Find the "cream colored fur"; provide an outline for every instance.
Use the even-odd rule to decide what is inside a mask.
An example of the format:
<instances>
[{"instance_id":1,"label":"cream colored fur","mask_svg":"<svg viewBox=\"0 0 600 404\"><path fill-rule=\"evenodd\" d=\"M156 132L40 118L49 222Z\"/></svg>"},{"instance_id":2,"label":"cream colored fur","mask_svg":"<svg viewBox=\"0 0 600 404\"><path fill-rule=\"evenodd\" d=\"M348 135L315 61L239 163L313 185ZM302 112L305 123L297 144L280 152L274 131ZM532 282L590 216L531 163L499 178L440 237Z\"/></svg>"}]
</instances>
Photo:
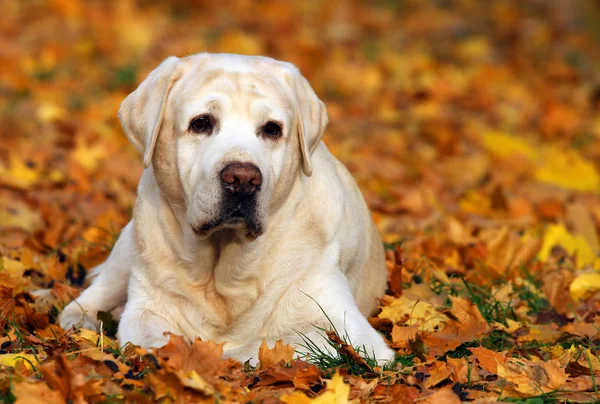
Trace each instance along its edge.
<instances>
[{"instance_id":1,"label":"cream colored fur","mask_svg":"<svg viewBox=\"0 0 600 404\"><path fill-rule=\"evenodd\" d=\"M328 345L315 327L330 328L326 313L336 329L383 362L393 359L393 352L365 318L374 311L387 286L382 243L358 187L345 167L334 158L321 141L327 121L326 108L294 66L268 58L220 54L200 54L184 58L169 57L122 103L119 115L126 134L144 156L145 170L140 181L133 219L123 230L107 261L94 269L94 280L78 299L67 306L59 319L62 327L97 327L97 311L122 311L118 333L121 345L130 342L146 347L160 347L168 341L167 332L185 336L189 341L197 337L223 342L225 355L243 361L256 361L259 344L265 338L269 343L281 339L295 345L302 352L300 332L328 351ZM244 225L225 226L200 236L191 228L218 216L222 195L218 174L225 165L235 161L254 163L263 174L263 184L258 196L257 210L263 234L250 238ZM219 118L218 128L210 135L194 134L187 130L191 119L208 111ZM283 137L277 141L257 135L257 128L268 119L283 123Z\"/></svg>"}]
</instances>

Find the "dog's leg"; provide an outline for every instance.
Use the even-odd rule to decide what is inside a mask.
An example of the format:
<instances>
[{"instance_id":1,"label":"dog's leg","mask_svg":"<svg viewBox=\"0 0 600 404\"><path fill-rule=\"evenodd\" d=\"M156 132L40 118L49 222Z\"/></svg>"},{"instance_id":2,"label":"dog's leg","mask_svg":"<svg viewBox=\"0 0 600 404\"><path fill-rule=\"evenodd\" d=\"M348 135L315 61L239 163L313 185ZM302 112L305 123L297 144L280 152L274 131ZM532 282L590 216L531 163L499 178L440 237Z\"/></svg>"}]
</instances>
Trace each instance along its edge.
<instances>
[{"instance_id":1,"label":"dog's leg","mask_svg":"<svg viewBox=\"0 0 600 404\"><path fill-rule=\"evenodd\" d=\"M289 298L297 302L289 311L282 313L285 318L279 319L278 323L285 322L291 328L288 335L283 335L252 339L241 344L229 343L225 345L225 356L233 358L243 362L249 360L251 365L256 365L258 358L258 350L263 340L271 347L276 339L292 345L296 348L296 356L302 358L307 355L323 353L335 357L337 353L330 343L326 334L321 329L329 330L334 328L341 338L345 340L359 350L361 355L374 359L381 365L388 363L394 359L396 353L388 347L384 339L369 323L361 313L351 293L344 275L339 270L334 270L325 275L321 275L321 279L312 279L307 288L286 292L291 294Z\"/></svg>"},{"instance_id":2,"label":"dog's leg","mask_svg":"<svg viewBox=\"0 0 600 404\"><path fill-rule=\"evenodd\" d=\"M98 311L114 311L118 314L120 308L125 302L127 298L127 286L129 281L132 265L137 261L133 236L133 221L130 221L122 231L114 247L106 261L93 269L90 274L94 278L90 286L76 299L66 306L59 318L60 324L65 330L74 326L92 329L96 329L98 325L97 316Z\"/></svg>"},{"instance_id":3,"label":"dog's leg","mask_svg":"<svg viewBox=\"0 0 600 404\"><path fill-rule=\"evenodd\" d=\"M384 339L369 323L361 313L350 291L345 276L338 270L331 272L317 282L311 283L312 288L305 291L307 313L305 318L313 318L312 325L327 329L335 329L341 338L360 350L369 357L374 358L381 364L387 363L394 359L395 352L388 347ZM317 332L316 340L309 338L320 348L324 348L328 351L332 350L324 339L321 333ZM304 339L298 338L302 341L295 342L298 345L306 345ZM312 333L307 335L315 336Z\"/></svg>"},{"instance_id":4,"label":"dog's leg","mask_svg":"<svg viewBox=\"0 0 600 404\"><path fill-rule=\"evenodd\" d=\"M174 301L170 296L164 295L158 290L152 288L147 284L148 280L142 276L138 276L135 268L130 279L128 291L129 296L119 324L118 335L120 346L130 343L146 348L158 348L164 346L169 340L167 333L179 335L183 334L173 319L179 308L178 302Z\"/></svg>"},{"instance_id":5,"label":"dog's leg","mask_svg":"<svg viewBox=\"0 0 600 404\"><path fill-rule=\"evenodd\" d=\"M181 334L166 318L155 312L150 310L139 309L131 308L128 301L120 321L118 333L119 341L121 346L131 343L135 344L147 349L152 348L159 348L167 344L170 336L166 333Z\"/></svg>"}]
</instances>

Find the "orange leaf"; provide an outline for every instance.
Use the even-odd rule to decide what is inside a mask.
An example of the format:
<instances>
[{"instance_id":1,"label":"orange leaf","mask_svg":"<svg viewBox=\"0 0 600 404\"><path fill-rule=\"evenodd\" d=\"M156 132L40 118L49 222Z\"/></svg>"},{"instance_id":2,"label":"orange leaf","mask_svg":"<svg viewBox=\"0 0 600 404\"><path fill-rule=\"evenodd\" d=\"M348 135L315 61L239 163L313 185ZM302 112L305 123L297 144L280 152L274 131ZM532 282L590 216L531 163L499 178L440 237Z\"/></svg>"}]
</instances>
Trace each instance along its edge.
<instances>
[{"instance_id":1,"label":"orange leaf","mask_svg":"<svg viewBox=\"0 0 600 404\"><path fill-rule=\"evenodd\" d=\"M174 369L181 370L186 373L194 371L204 379L210 383L216 381L219 375L225 372L229 365L227 361L222 360L223 345L212 341L203 341L197 338L191 345L186 342L183 337L171 334L169 343L156 351L157 356L166 361L167 365Z\"/></svg>"},{"instance_id":2,"label":"orange leaf","mask_svg":"<svg viewBox=\"0 0 600 404\"><path fill-rule=\"evenodd\" d=\"M505 354L489 350L489 349L481 347L476 348L467 348L472 352L482 368L492 374L497 374L497 368L498 364L504 364L506 360Z\"/></svg>"},{"instance_id":3,"label":"orange leaf","mask_svg":"<svg viewBox=\"0 0 600 404\"><path fill-rule=\"evenodd\" d=\"M274 365L282 361L286 363L290 362L293 358L295 351L294 347L288 344L284 345L282 341L280 340L276 342L274 347L271 350L264 339L259 349L259 355L260 369L265 369Z\"/></svg>"}]
</instances>

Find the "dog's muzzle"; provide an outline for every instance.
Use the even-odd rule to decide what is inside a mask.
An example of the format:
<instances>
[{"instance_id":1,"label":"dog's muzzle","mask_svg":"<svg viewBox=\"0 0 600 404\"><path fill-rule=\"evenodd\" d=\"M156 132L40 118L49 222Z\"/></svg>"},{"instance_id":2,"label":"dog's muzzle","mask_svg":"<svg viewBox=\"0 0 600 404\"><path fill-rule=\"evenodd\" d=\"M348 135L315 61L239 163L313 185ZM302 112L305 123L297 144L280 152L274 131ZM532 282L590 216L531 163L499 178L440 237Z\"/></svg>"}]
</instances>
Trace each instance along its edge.
<instances>
[{"instance_id":1,"label":"dog's muzzle","mask_svg":"<svg viewBox=\"0 0 600 404\"><path fill-rule=\"evenodd\" d=\"M219 217L213 221L203 224L198 227L194 227L194 231L200 235L207 235L221 228L246 228L248 236L257 237L262 233L262 226L258 217L257 206L257 195L261 188L263 178L259 168L250 163L235 162L229 164L221 170L220 177L223 191L222 196Z\"/></svg>"}]
</instances>

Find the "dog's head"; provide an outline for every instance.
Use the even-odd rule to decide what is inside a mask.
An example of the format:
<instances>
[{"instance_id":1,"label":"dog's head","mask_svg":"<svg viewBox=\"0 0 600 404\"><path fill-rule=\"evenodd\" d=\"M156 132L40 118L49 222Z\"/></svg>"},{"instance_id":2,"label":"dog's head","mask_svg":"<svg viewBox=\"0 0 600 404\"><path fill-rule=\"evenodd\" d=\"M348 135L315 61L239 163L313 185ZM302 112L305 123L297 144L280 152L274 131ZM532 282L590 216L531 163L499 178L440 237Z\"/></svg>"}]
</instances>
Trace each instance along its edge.
<instances>
[{"instance_id":1,"label":"dog's head","mask_svg":"<svg viewBox=\"0 0 600 404\"><path fill-rule=\"evenodd\" d=\"M200 237L206 237L221 229L231 228L255 238L264 231L271 207L280 204L301 175L310 176L312 172L311 155L321 141L328 119L325 107L295 66L268 58L220 54L199 54L184 58L169 57L152 72L138 88L122 102L119 112L121 123L128 138L143 155L145 168L151 165L162 193L170 203L183 207L189 224Z\"/></svg>"}]
</instances>

